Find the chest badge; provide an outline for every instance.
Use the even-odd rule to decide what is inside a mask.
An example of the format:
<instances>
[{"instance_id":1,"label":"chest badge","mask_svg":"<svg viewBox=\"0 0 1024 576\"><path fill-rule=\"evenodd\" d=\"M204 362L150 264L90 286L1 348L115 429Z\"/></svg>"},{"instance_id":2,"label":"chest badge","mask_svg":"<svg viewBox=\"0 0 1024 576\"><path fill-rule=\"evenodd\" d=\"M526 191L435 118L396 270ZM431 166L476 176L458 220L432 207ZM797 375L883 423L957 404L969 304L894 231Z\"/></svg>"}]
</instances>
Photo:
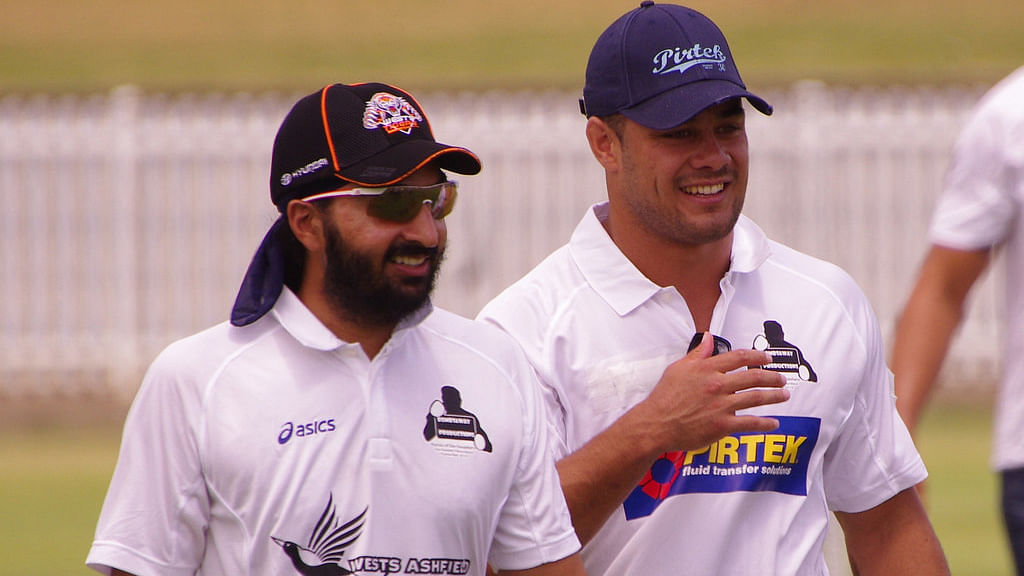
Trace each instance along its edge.
<instances>
[{"instance_id":1,"label":"chest badge","mask_svg":"<svg viewBox=\"0 0 1024 576\"><path fill-rule=\"evenodd\" d=\"M772 361L760 368L785 374L788 380L798 380L813 382L818 382L816 373L799 348L795 345L785 340L783 328L780 323L774 320L768 320L763 323L764 332L755 337L752 345L754 349L764 351L772 357Z\"/></svg>"},{"instance_id":2,"label":"chest badge","mask_svg":"<svg viewBox=\"0 0 1024 576\"><path fill-rule=\"evenodd\" d=\"M441 399L432 401L426 417L426 423L423 433L425 440L436 446L444 453L459 455L474 451L492 452L493 447L477 416L463 408L461 394L458 389L451 386L442 386L441 391Z\"/></svg>"}]
</instances>

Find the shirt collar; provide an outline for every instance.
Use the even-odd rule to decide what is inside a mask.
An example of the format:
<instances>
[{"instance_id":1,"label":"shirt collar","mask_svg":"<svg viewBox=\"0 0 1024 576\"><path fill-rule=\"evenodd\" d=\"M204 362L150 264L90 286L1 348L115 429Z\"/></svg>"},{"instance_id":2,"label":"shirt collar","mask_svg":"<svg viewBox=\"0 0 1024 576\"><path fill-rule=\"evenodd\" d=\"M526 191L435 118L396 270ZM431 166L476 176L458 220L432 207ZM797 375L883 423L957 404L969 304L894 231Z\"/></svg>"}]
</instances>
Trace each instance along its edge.
<instances>
[{"instance_id":1,"label":"shirt collar","mask_svg":"<svg viewBox=\"0 0 1024 576\"><path fill-rule=\"evenodd\" d=\"M340 339L323 324L287 286L285 286L272 310L272 314L286 331L301 344L307 347L319 350L327 351L336 349L349 343ZM425 305L399 323L391 337L392 341L420 323L433 311L432 303L428 301Z\"/></svg>"},{"instance_id":2,"label":"shirt collar","mask_svg":"<svg viewBox=\"0 0 1024 576\"><path fill-rule=\"evenodd\" d=\"M771 244L763 230L752 220L741 214L734 228L732 252L730 267L730 273L750 273L758 269L772 254Z\"/></svg>"},{"instance_id":3,"label":"shirt collar","mask_svg":"<svg viewBox=\"0 0 1024 576\"><path fill-rule=\"evenodd\" d=\"M570 255L590 285L619 315L625 315L638 307L664 289L647 278L630 262L614 243L601 223L607 219L609 210L607 202L593 205L586 213L572 234L569 244ZM732 253L729 274L751 272L757 269L771 254L770 245L763 231L752 221L741 214L734 229Z\"/></svg>"},{"instance_id":4,"label":"shirt collar","mask_svg":"<svg viewBox=\"0 0 1024 576\"><path fill-rule=\"evenodd\" d=\"M305 305L286 285L282 291L272 310L272 314L287 332L301 344L307 347L326 351L338 348L347 343L333 334Z\"/></svg>"}]
</instances>

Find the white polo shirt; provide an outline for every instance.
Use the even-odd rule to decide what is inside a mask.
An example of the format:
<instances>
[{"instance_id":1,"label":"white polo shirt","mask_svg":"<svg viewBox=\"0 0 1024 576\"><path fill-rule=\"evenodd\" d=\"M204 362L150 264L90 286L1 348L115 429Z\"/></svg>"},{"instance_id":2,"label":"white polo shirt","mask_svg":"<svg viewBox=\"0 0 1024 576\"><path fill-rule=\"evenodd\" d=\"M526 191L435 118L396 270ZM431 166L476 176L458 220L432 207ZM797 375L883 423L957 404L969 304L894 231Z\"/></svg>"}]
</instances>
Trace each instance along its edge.
<instances>
[{"instance_id":1,"label":"white polo shirt","mask_svg":"<svg viewBox=\"0 0 1024 576\"><path fill-rule=\"evenodd\" d=\"M851 278L839 268L768 240L754 223L742 216L735 229L731 267L721 282L722 294L713 313L711 330L738 348L768 349L776 361L770 367L787 375L792 396L788 402L747 411L778 418L782 426L772 433L727 436L703 450L664 454L583 552L588 575L768 574L779 575L827 574L823 552L829 509L851 512L868 510L927 477L925 468L895 410L892 377L885 364L881 336L868 302ZM674 288L660 288L641 274L614 245L599 221L607 217L606 203L589 210L568 243L486 306L479 316L504 328L521 343L547 391L549 415L558 432L558 457L574 452L650 393L668 364L684 356L696 329L686 304Z\"/></svg>"},{"instance_id":2,"label":"white polo shirt","mask_svg":"<svg viewBox=\"0 0 1024 576\"><path fill-rule=\"evenodd\" d=\"M1024 332L1020 328L1024 322L1024 224L1020 221L1024 204L1024 68L1020 68L995 86L984 96L958 138L943 191L934 214L930 231L930 241L934 244L961 250L971 250L999 246L1005 247L1006 282L1005 295L1006 324L1003 359L1003 374L996 408L993 462L997 469L1024 467L1024 442L1020 439L1024 426Z\"/></svg>"},{"instance_id":3,"label":"white polo shirt","mask_svg":"<svg viewBox=\"0 0 1024 576\"><path fill-rule=\"evenodd\" d=\"M119 459L86 563L107 574L111 566L142 575L297 575L301 565L334 564L341 574L484 574L487 561L502 569L521 569L564 558L579 549L551 457L541 397L531 369L516 346L500 331L429 306L399 327L384 348L371 362L359 346L337 340L287 288L269 315L242 329L225 323L171 345L153 362L127 418Z\"/></svg>"}]
</instances>

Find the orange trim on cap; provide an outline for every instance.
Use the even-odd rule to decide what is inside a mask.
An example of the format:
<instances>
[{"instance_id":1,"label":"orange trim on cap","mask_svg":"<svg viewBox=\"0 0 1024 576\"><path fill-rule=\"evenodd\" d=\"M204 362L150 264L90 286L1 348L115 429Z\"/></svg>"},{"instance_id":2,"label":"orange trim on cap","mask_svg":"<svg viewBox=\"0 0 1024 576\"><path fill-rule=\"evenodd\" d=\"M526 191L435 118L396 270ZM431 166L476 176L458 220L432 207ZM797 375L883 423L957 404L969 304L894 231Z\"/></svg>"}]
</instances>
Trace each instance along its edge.
<instances>
[{"instance_id":1,"label":"orange trim on cap","mask_svg":"<svg viewBox=\"0 0 1024 576\"><path fill-rule=\"evenodd\" d=\"M326 110L326 102L327 92L332 85L324 87L321 93L321 115L325 134L328 145L330 151L333 168L335 172L339 171L339 166L332 137Z\"/></svg>"}]
</instances>

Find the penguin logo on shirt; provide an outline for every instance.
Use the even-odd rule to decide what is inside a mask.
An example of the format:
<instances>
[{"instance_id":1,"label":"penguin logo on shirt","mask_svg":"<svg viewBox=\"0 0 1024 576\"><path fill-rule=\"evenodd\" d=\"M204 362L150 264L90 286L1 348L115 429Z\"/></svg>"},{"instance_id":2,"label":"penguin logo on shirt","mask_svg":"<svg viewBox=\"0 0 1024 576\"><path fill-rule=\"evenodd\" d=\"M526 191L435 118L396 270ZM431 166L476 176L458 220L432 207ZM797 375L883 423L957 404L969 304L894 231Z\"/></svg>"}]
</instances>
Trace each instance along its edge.
<instances>
[{"instance_id":1,"label":"penguin logo on shirt","mask_svg":"<svg viewBox=\"0 0 1024 576\"><path fill-rule=\"evenodd\" d=\"M336 517L336 510L332 493L326 506L312 531L305 545L271 536L272 540L279 545L290 559L297 572L304 576L340 576L354 573L342 566L344 551L357 540L360 535L366 519L366 508L354 518L343 523Z\"/></svg>"},{"instance_id":2,"label":"penguin logo on shirt","mask_svg":"<svg viewBox=\"0 0 1024 576\"><path fill-rule=\"evenodd\" d=\"M809 362L805 359L801 350L796 346L785 340L783 328L779 322L774 320L768 320L763 323L764 333L756 336L753 342L753 348L766 352L772 357L772 361L760 368L786 374L788 379L791 374L804 381L817 382L817 376Z\"/></svg>"},{"instance_id":3,"label":"penguin logo on shirt","mask_svg":"<svg viewBox=\"0 0 1024 576\"><path fill-rule=\"evenodd\" d=\"M442 386L441 391L441 400L433 400L426 417L426 423L423 433L425 439L431 443L443 444L451 448L457 448L461 445L471 444L477 451L492 452L493 446L487 434L483 429L476 415L462 408L462 399L459 390L451 386Z\"/></svg>"}]
</instances>

